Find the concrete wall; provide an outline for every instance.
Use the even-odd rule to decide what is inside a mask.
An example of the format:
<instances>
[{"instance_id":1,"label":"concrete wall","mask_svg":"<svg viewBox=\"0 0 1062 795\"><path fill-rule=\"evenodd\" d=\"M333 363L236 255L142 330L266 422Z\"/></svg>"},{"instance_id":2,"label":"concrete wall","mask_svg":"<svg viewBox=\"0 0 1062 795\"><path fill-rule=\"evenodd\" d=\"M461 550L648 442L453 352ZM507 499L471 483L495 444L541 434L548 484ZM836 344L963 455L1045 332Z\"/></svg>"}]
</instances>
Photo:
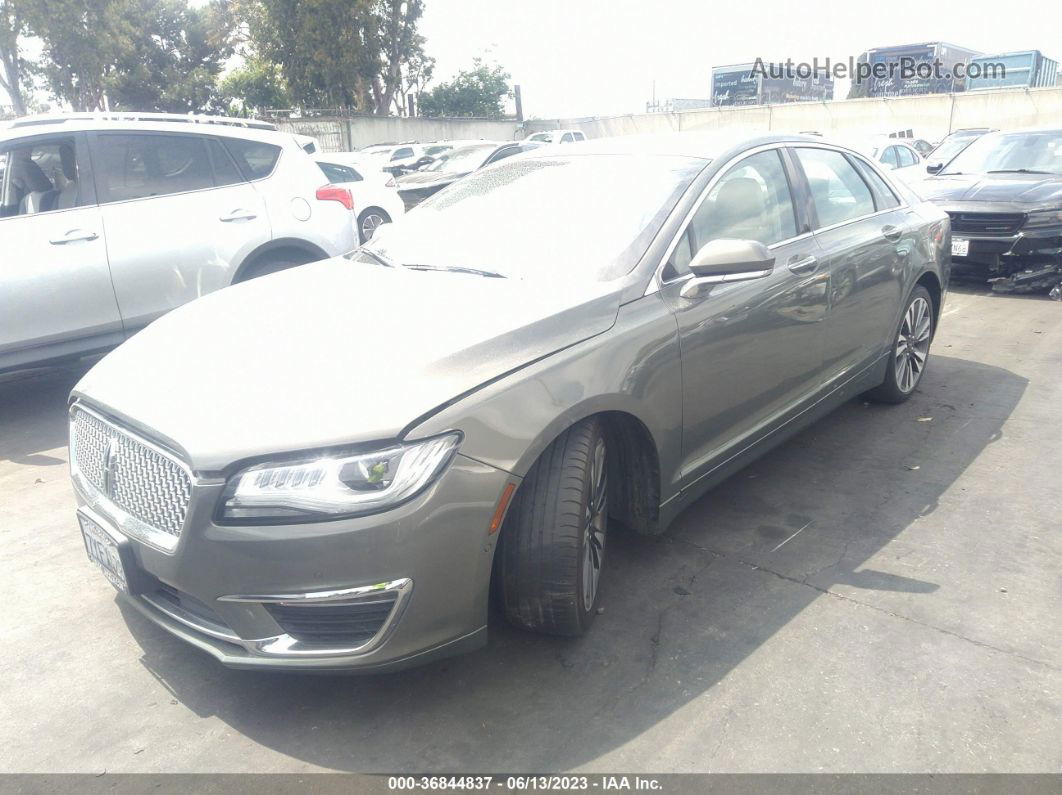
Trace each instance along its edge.
<instances>
[{"instance_id":1,"label":"concrete wall","mask_svg":"<svg viewBox=\"0 0 1062 795\"><path fill-rule=\"evenodd\" d=\"M953 94L721 108L620 116L526 121L523 125L511 120L439 119L363 116L346 119L301 119L281 122L281 128L316 137L325 151L342 151L387 141L466 139L513 140L535 131L559 128L582 129L590 138L659 132L729 130L796 132L812 130L841 137L885 134L911 128L916 136L936 141L955 129L975 127L1013 128L1046 125L1062 125L1062 87L1030 89L1006 89Z\"/></svg>"}]
</instances>

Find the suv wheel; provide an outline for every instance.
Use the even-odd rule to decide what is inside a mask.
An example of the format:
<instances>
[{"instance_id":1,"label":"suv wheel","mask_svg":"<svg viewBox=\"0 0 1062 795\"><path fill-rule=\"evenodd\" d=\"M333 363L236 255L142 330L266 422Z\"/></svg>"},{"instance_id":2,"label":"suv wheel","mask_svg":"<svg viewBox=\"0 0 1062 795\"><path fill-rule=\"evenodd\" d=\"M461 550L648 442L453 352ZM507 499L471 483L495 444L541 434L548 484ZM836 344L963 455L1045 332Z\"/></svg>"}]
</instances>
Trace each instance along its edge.
<instances>
[{"instance_id":1,"label":"suv wheel","mask_svg":"<svg viewBox=\"0 0 1062 795\"><path fill-rule=\"evenodd\" d=\"M375 231L379 226L391 222L390 216L380 208L370 207L363 211L358 217L358 225L362 243L366 242L371 239Z\"/></svg>"},{"instance_id":2,"label":"suv wheel","mask_svg":"<svg viewBox=\"0 0 1062 795\"><path fill-rule=\"evenodd\" d=\"M928 361L928 355L934 332L932 300L927 290L921 286L917 286L910 296L893 341L885 378L881 385L867 393L867 397L883 402L896 404L906 401L911 395L920 381Z\"/></svg>"},{"instance_id":3,"label":"suv wheel","mask_svg":"<svg viewBox=\"0 0 1062 795\"><path fill-rule=\"evenodd\" d=\"M607 453L603 426L597 418L588 418L564 432L545 450L520 486L503 528L498 555L498 590L508 621L528 630L560 635L580 635L588 629L596 612L607 531L608 498L607 483Z\"/></svg>"},{"instance_id":4,"label":"suv wheel","mask_svg":"<svg viewBox=\"0 0 1062 795\"><path fill-rule=\"evenodd\" d=\"M300 258L293 254L279 253L274 255L267 255L252 265L240 276L239 281L242 282L292 268L306 263L306 260Z\"/></svg>"}]
</instances>

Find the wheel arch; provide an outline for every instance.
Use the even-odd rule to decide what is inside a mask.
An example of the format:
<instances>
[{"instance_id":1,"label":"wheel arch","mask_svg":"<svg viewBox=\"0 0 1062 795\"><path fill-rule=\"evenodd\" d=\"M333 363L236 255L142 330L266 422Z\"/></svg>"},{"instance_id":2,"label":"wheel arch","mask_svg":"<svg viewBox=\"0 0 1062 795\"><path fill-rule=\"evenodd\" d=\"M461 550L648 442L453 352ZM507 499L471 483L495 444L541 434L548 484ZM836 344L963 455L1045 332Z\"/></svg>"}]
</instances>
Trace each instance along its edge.
<instances>
[{"instance_id":1,"label":"wheel arch","mask_svg":"<svg viewBox=\"0 0 1062 795\"><path fill-rule=\"evenodd\" d=\"M930 295L933 305L933 330L936 331L942 308L943 289L939 277L932 270L927 270L921 274L914 284L914 287L921 286L925 288Z\"/></svg>"},{"instance_id":2,"label":"wheel arch","mask_svg":"<svg viewBox=\"0 0 1062 795\"><path fill-rule=\"evenodd\" d=\"M243 260L235 271L232 281L235 284L246 279L253 268L270 256L281 254L291 254L303 260L300 264L304 264L322 259L326 259L330 256L322 249L309 241L297 238L277 238L261 245L250 252Z\"/></svg>"}]
</instances>

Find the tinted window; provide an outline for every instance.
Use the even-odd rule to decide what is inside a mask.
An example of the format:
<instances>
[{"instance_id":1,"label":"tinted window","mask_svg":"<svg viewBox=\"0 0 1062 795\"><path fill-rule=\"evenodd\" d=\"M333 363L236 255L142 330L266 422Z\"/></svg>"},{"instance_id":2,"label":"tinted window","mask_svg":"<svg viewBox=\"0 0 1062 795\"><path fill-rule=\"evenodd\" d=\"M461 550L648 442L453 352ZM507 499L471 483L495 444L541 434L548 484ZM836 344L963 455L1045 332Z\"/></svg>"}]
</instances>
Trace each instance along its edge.
<instances>
[{"instance_id":1,"label":"tinted window","mask_svg":"<svg viewBox=\"0 0 1062 795\"><path fill-rule=\"evenodd\" d=\"M899 162L900 167L905 167L915 165L917 161L914 152L906 147L897 147Z\"/></svg>"},{"instance_id":2,"label":"tinted window","mask_svg":"<svg viewBox=\"0 0 1062 795\"><path fill-rule=\"evenodd\" d=\"M0 163L6 162L6 167L0 167L0 183L3 187L0 216L24 215L68 209L89 203L91 191L82 189L80 178L80 159L82 155L73 137L45 139L23 145L11 144L6 153L0 153Z\"/></svg>"},{"instance_id":3,"label":"tinted window","mask_svg":"<svg viewBox=\"0 0 1062 795\"><path fill-rule=\"evenodd\" d=\"M327 179L331 183L340 183L361 181L361 178L354 169L341 165L321 162L317 163Z\"/></svg>"},{"instance_id":4,"label":"tinted window","mask_svg":"<svg viewBox=\"0 0 1062 795\"><path fill-rule=\"evenodd\" d=\"M796 223L789 185L778 150L769 150L743 159L733 166L711 190L697 211L692 222L693 244L695 251L714 239L736 239L753 240L769 245L796 236Z\"/></svg>"},{"instance_id":5,"label":"tinted window","mask_svg":"<svg viewBox=\"0 0 1062 795\"><path fill-rule=\"evenodd\" d=\"M796 152L806 174L818 217L818 229L875 212L875 207L870 189L848 161L841 153L830 150L806 148L798 148Z\"/></svg>"},{"instance_id":6,"label":"tinted window","mask_svg":"<svg viewBox=\"0 0 1062 795\"><path fill-rule=\"evenodd\" d=\"M581 141L585 140L585 135L581 131L577 131L573 133L574 141Z\"/></svg>"},{"instance_id":7,"label":"tinted window","mask_svg":"<svg viewBox=\"0 0 1062 795\"><path fill-rule=\"evenodd\" d=\"M520 152L521 148L517 146L508 146L500 149L488 158L487 163L492 163L516 154Z\"/></svg>"},{"instance_id":8,"label":"tinted window","mask_svg":"<svg viewBox=\"0 0 1062 795\"><path fill-rule=\"evenodd\" d=\"M573 142L573 136L569 133L564 133L559 143Z\"/></svg>"},{"instance_id":9,"label":"tinted window","mask_svg":"<svg viewBox=\"0 0 1062 795\"><path fill-rule=\"evenodd\" d=\"M225 147L235 160L246 179L251 180L266 177L272 172L280 155L281 148L275 145L242 139L227 138L223 141Z\"/></svg>"},{"instance_id":10,"label":"tinted window","mask_svg":"<svg viewBox=\"0 0 1062 795\"><path fill-rule=\"evenodd\" d=\"M217 139L209 139L208 146L214 169L215 185L220 186L234 184L243 181L235 163Z\"/></svg>"},{"instance_id":11,"label":"tinted window","mask_svg":"<svg viewBox=\"0 0 1062 795\"><path fill-rule=\"evenodd\" d=\"M395 150L390 159L393 161L406 158L413 156L413 149L409 147L404 147Z\"/></svg>"},{"instance_id":12,"label":"tinted window","mask_svg":"<svg viewBox=\"0 0 1062 795\"><path fill-rule=\"evenodd\" d=\"M877 209L882 210L899 206L899 200L892 190L876 171L861 159L852 157L851 160L866 182L871 185L875 195L875 202Z\"/></svg>"},{"instance_id":13,"label":"tinted window","mask_svg":"<svg viewBox=\"0 0 1062 795\"><path fill-rule=\"evenodd\" d=\"M186 192L214 187L213 173L207 150L207 139L199 136L182 136L135 134L100 134L99 139L100 159L97 182L101 192L101 201L120 201Z\"/></svg>"}]
</instances>

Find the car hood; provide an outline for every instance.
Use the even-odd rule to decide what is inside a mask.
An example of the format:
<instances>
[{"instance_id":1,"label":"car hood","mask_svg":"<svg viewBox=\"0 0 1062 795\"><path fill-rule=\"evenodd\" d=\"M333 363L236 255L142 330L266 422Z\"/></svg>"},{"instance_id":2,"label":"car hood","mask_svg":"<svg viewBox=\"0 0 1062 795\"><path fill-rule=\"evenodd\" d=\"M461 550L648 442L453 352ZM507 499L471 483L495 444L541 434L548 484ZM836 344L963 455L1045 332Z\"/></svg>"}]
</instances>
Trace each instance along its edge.
<instances>
[{"instance_id":1,"label":"car hood","mask_svg":"<svg viewBox=\"0 0 1062 795\"><path fill-rule=\"evenodd\" d=\"M1039 205L1056 206L1062 203L1062 176L1052 175L1012 173L941 175L927 178L919 183L918 189L927 199L943 205L952 202L1016 202L1030 205L1030 209L1036 209Z\"/></svg>"},{"instance_id":2,"label":"car hood","mask_svg":"<svg viewBox=\"0 0 1062 795\"><path fill-rule=\"evenodd\" d=\"M416 271L359 263L337 258L261 278L216 292L165 315L105 357L77 383L73 394L184 453L195 470L213 473L243 458L358 442L396 439L415 421L489 381L568 346L608 330L616 320L620 291L603 283L555 285L450 272Z\"/></svg>"},{"instance_id":3,"label":"car hood","mask_svg":"<svg viewBox=\"0 0 1062 795\"><path fill-rule=\"evenodd\" d=\"M397 177L398 190L404 190L428 187L437 184L447 184L456 180L465 175L464 173L452 172L414 172Z\"/></svg>"}]
</instances>

